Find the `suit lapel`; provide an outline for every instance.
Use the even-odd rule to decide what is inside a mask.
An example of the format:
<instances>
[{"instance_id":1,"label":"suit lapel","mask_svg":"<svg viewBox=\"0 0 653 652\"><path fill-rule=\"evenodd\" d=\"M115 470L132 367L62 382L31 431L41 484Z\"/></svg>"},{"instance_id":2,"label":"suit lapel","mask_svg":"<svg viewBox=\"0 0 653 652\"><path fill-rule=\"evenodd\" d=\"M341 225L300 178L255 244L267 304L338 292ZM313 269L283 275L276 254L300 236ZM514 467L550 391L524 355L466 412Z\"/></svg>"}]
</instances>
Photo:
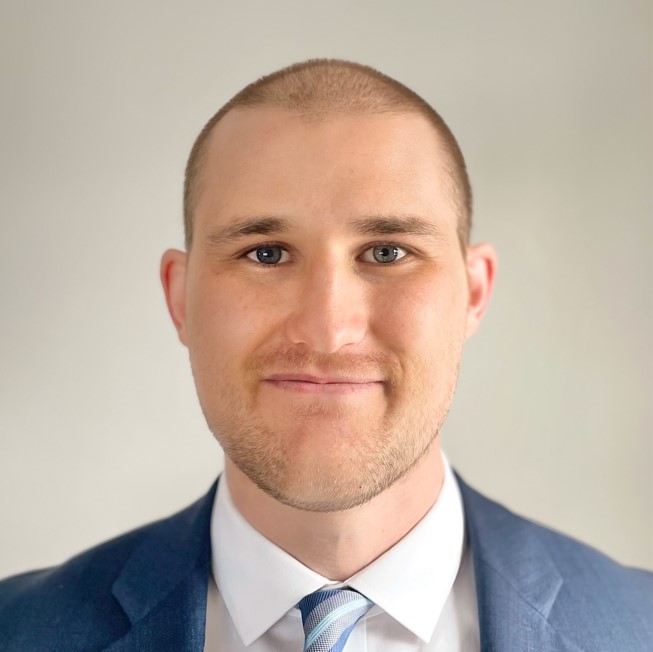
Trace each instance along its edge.
<instances>
[{"instance_id":1,"label":"suit lapel","mask_svg":"<svg viewBox=\"0 0 653 652\"><path fill-rule=\"evenodd\" d=\"M536 650L575 652L579 649L566 640L551 624L549 616L563 584L563 579L537 532L537 527L482 496L468 486L457 476L463 498L467 531L474 561L481 644L481 652Z\"/></svg>"},{"instance_id":2,"label":"suit lapel","mask_svg":"<svg viewBox=\"0 0 653 652\"><path fill-rule=\"evenodd\" d=\"M202 652L205 632L206 598L210 568L210 518L217 482L207 495L187 509L172 517L154 525L129 558L112 587L113 593L133 625L127 634L107 648L105 652L167 652Z\"/></svg>"}]
</instances>

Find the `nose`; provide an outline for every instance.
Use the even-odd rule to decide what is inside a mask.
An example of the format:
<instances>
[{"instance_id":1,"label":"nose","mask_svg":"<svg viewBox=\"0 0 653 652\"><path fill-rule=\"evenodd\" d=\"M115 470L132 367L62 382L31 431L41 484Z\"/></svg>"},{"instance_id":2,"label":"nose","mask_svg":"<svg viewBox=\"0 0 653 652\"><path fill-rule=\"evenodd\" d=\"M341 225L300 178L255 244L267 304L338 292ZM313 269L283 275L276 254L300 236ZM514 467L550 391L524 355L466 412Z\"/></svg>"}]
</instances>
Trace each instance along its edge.
<instances>
[{"instance_id":1,"label":"nose","mask_svg":"<svg viewBox=\"0 0 653 652\"><path fill-rule=\"evenodd\" d=\"M286 321L286 335L293 344L302 344L315 353L332 354L347 346L360 343L365 337L368 327L364 281L344 264L322 262L314 265L302 274L296 286L294 305Z\"/></svg>"}]
</instances>

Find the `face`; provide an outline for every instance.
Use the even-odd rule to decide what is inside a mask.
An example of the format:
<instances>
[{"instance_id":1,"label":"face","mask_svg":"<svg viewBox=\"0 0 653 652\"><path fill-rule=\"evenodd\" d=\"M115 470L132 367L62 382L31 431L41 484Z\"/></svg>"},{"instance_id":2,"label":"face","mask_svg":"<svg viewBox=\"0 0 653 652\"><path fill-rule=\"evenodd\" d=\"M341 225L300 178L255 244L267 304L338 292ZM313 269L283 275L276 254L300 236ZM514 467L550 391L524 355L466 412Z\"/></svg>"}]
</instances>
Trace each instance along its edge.
<instances>
[{"instance_id":1,"label":"face","mask_svg":"<svg viewBox=\"0 0 653 652\"><path fill-rule=\"evenodd\" d=\"M181 338L188 348L199 399L209 426L232 462L257 486L285 504L311 511L343 510L369 501L411 470L437 436L453 396L464 339L474 329L485 304L490 275L487 255L470 250L463 255L457 236L457 216L447 164L438 136L423 117L415 115L340 116L310 122L293 113L270 108L229 112L211 135L195 212L192 252L166 252L162 270L169 306Z\"/></svg>"}]
</instances>

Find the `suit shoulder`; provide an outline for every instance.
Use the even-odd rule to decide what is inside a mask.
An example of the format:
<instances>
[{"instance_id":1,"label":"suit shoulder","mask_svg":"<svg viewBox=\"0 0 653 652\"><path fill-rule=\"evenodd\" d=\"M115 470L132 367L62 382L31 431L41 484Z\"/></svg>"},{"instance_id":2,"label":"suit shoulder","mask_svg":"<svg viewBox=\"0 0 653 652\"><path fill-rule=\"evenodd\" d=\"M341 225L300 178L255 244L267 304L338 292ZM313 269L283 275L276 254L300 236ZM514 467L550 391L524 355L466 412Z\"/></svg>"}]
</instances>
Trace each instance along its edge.
<instances>
[{"instance_id":1,"label":"suit shoulder","mask_svg":"<svg viewBox=\"0 0 653 652\"><path fill-rule=\"evenodd\" d=\"M164 528L170 519L163 519L136 529L84 551L58 566L16 575L0 581L0 651L48 649L53 650L69 650L97 648L107 644L130 627L127 617L112 593L112 586L133 551L157 529ZM78 638L85 641L79 648L71 648L68 637L64 648L56 645L64 630L69 627L89 631Z\"/></svg>"},{"instance_id":2,"label":"suit shoulder","mask_svg":"<svg viewBox=\"0 0 653 652\"><path fill-rule=\"evenodd\" d=\"M519 593L531 601L543 586L557 585L558 589L538 609L550 625L582 649L601 650L605 649L640 650L653 649L653 572L625 566L592 547L553 529L518 515L460 482L470 539L480 559ZM527 593L523 593L524 586L531 587ZM610 640L618 647L610 647Z\"/></svg>"},{"instance_id":3,"label":"suit shoulder","mask_svg":"<svg viewBox=\"0 0 653 652\"><path fill-rule=\"evenodd\" d=\"M45 649L52 650L65 650L61 637L66 628L88 630L80 638L84 643L68 649L96 649L116 638L116 632L128 631L128 619L111 593L111 587L125 560L147 531L146 527L121 536L79 554L60 565L14 576L0 582L0 650L4 651Z\"/></svg>"},{"instance_id":4,"label":"suit shoulder","mask_svg":"<svg viewBox=\"0 0 653 652\"><path fill-rule=\"evenodd\" d=\"M121 535L78 554L59 565L27 572L9 577L0 582L0 614L14 600L50 592L54 590L60 592L73 585L80 586L92 576L95 585L110 581L114 574L114 569L119 568L126 557L151 526L146 526L134 531Z\"/></svg>"},{"instance_id":5,"label":"suit shoulder","mask_svg":"<svg viewBox=\"0 0 653 652\"><path fill-rule=\"evenodd\" d=\"M608 641L618 642L621 650L653 650L653 573L647 570L623 565L594 548L549 528L533 523L546 548L557 567L563 580L557 599L548 617L562 631L569 632L569 638L581 646L591 640L592 650L608 649Z\"/></svg>"},{"instance_id":6,"label":"suit shoulder","mask_svg":"<svg viewBox=\"0 0 653 652\"><path fill-rule=\"evenodd\" d=\"M588 605L592 604L602 608L614 615L620 613L629 618L636 618L640 613L642 622L650 622L653 611L653 572L640 568L623 565L597 549L548 527L533 523L531 527L536 528L551 557L555 562L564 580L563 592L576 599Z\"/></svg>"},{"instance_id":7,"label":"suit shoulder","mask_svg":"<svg viewBox=\"0 0 653 652\"><path fill-rule=\"evenodd\" d=\"M627 588L631 595L645 598L650 602L653 597L653 572L643 569L624 565L595 548L553 528L509 512L513 519L518 519L537 536L551 556L567 583L578 583L588 587L595 583L605 584L607 577L613 590L620 586ZM638 590L644 590L643 595Z\"/></svg>"},{"instance_id":8,"label":"suit shoulder","mask_svg":"<svg viewBox=\"0 0 653 652\"><path fill-rule=\"evenodd\" d=\"M464 500L466 512L472 511L474 515L475 525L484 532L491 532L510 548L514 543L515 549L536 542L543 546L567 578L578 576L590 577L606 573L627 582L643 583L647 587L653 580L653 573L648 570L625 566L591 546L559 531L518 514L474 490L458 478Z\"/></svg>"}]
</instances>

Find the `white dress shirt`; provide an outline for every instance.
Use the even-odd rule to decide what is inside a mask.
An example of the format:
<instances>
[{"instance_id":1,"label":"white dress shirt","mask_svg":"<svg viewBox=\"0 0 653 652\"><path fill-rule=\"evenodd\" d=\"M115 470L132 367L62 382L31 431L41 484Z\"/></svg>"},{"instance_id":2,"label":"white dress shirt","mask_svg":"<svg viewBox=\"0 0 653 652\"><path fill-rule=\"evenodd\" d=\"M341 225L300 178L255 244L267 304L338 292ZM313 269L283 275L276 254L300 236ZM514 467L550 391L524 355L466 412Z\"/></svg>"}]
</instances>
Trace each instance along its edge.
<instances>
[{"instance_id":1,"label":"white dress shirt","mask_svg":"<svg viewBox=\"0 0 653 652\"><path fill-rule=\"evenodd\" d=\"M376 604L355 626L346 643L344 652L445 652L476 652L480 651L479 630L472 559L465 541L463 505L456 479L444 455L444 480L437 502L408 534L384 554L343 583L333 582L308 568L267 539L251 526L236 509L224 478L219 484L211 518L212 572L208 594L205 652L299 652L303 650L304 635L300 611L295 605L305 596L322 588L352 587Z\"/></svg>"}]
</instances>

